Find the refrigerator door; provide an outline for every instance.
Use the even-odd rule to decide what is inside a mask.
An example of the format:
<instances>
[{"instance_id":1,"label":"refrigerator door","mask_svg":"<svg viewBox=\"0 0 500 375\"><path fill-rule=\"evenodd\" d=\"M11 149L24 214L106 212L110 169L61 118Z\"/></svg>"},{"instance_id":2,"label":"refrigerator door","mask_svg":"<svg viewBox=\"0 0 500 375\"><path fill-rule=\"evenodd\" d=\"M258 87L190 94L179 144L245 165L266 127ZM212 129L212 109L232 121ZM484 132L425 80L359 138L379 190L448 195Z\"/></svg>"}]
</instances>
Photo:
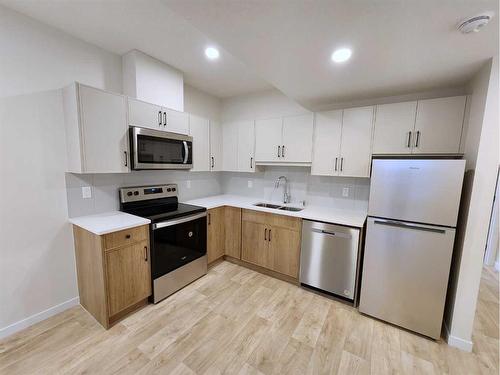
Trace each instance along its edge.
<instances>
[{"instance_id":1,"label":"refrigerator door","mask_svg":"<svg viewBox=\"0 0 500 375\"><path fill-rule=\"evenodd\" d=\"M416 224L373 218L368 218L365 250L359 308L360 312L364 313L436 339L440 337L455 231L450 228Z\"/></svg>"},{"instance_id":2,"label":"refrigerator door","mask_svg":"<svg viewBox=\"0 0 500 375\"><path fill-rule=\"evenodd\" d=\"M396 220L407 221L454 227L456 226L463 179L465 168L465 160L404 160L376 159L373 162L369 203L369 216L388 218Z\"/></svg>"}]
</instances>

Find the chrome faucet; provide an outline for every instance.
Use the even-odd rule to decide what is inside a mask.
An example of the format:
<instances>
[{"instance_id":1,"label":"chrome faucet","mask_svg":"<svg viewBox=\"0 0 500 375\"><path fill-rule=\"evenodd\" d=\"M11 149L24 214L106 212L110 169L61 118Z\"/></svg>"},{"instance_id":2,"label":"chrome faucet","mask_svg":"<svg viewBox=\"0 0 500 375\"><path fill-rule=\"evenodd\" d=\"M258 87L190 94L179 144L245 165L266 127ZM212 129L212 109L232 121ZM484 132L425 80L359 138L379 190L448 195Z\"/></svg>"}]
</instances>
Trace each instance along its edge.
<instances>
[{"instance_id":1,"label":"chrome faucet","mask_svg":"<svg viewBox=\"0 0 500 375\"><path fill-rule=\"evenodd\" d=\"M284 186L283 199L283 203L286 204L290 202L290 198L291 198L288 191L288 180L286 176L282 176L278 177L275 183L275 188L278 188L280 184L281 180L284 180Z\"/></svg>"}]
</instances>

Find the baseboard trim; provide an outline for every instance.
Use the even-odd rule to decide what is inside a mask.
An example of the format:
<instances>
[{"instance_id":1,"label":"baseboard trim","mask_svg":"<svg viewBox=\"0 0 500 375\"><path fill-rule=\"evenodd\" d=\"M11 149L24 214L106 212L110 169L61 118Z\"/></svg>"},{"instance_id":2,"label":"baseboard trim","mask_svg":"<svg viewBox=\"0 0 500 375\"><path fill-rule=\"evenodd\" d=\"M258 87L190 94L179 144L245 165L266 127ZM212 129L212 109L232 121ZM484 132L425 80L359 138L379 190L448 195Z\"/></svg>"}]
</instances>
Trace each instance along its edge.
<instances>
[{"instance_id":1,"label":"baseboard trim","mask_svg":"<svg viewBox=\"0 0 500 375\"><path fill-rule=\"evenodd\" d=\"M79 297L76 297L69 300L45 310L21 320L3 328L0 328L0 340L15 333L27 328L32 325L48 318L79 304Z\"/></svg>"},{"instance_id":2,"label":"baseboard trim","mask_svg":"<svg viewBox=\"0 0 500 375\"><path fill-rule=\"evenodd\" d=\"M446 341L448 345L459 349L468 352L472 352L473 345L472 341L468 340L465 340L450 334L447 324L445 323L444 325L446 333Z\"/></svg>"}]
</instances>

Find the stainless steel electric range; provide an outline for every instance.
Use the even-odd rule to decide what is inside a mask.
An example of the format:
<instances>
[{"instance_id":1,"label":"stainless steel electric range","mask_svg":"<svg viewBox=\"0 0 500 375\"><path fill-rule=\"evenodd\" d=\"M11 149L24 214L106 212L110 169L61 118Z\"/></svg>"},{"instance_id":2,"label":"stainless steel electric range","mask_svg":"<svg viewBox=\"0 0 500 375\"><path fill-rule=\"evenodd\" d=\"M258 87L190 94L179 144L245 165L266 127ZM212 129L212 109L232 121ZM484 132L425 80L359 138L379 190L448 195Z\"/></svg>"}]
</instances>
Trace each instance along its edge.
<instances>
[{"instance_id":1,"label":"stainless steel electric range","mask_svg":"<svg viewBox=\"0 0 500 375\"><path fill-rule=\"evenodd\" d=\"M119 189L120 203L120 210L138 216L150 219L150 239L152 288L153 292L152 299L153 303L157 303L193 281L207 273L207 220L206 208L179 203L177 193L177 184L131 187Z\"/></svg>"}]
</instances>

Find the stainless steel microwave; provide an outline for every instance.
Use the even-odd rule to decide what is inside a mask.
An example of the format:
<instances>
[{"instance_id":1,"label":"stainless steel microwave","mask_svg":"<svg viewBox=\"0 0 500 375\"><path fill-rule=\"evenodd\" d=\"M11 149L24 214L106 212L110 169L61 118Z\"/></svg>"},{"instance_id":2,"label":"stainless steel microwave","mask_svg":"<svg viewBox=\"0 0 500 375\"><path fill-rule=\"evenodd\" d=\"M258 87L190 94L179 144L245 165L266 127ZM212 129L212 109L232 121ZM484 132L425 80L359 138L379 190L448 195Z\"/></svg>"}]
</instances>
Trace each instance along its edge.
<instances>
[{"instance_id":1,"label":"stainless steel microwave","mask_svg":"<svg viewBox=\"0 0 500 375\"><path fill-rule=\"evenodd\" d=\"M132 169L135 170L160 169L188 169L192 168L192 161L193 141L192 137L186 135L155 130L138 127L129 127Z\"/></svg>"}]
</instances>

